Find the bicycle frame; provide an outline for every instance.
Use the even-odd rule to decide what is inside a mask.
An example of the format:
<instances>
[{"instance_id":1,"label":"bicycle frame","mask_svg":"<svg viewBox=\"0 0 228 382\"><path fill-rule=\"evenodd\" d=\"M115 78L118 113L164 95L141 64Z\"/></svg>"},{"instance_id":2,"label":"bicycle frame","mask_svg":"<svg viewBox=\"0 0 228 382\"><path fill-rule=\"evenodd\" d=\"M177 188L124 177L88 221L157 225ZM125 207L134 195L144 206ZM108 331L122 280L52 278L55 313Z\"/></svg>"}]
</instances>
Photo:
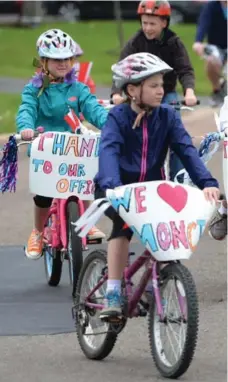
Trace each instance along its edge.
<instances>
[{"instance_id":1,"label":"bicycle frame","mask_svg":"<svg viewBox=\"0 0 228 382\"><path fill-rule=\"evenodd\" d=\"M67 250L68 245L67 222L67 218L66 214L67 208L69 201L74 201L78 206L79 210L79 214L82 215L85 211L83 202L75 196L67 199L54 199L51 207L49 211L48 218L53 217L51 226L52 234L51 240L51 244L53 248L60 248L64 251ZM82 238L82 242L84 249L86 246L86 237Z\"/></svg>"},{"instance_id":2,"label":"bicycle frame","mask_svg":"<svg viewBox=\"0 0 228 382\"><path fill-rule=\"evenodd\" d=\"M147 284L151 277L152 277L153 288L154 296L156 302L157 310L159 316L161 320L164 320L164 311L161 299L158 280L159 280L159 271L161 263L154 260L149 251L145 250L140 257L137 258L132 264L127 266L124 271L125 292L128 299L128 308L127 317L130 318L136 317L140 314L138 314L137 306L140 301L142 295L145 290ZM104 283L107 280L108 276L106 273L85 299L85 305L89 308L101 310L103 309L103 305L90 302L88 301L92 296ZM145 265L147 265L145 270L138 284L133 291L131 279L137 271ZM182 316L185 318L186 315L184 307L184 299L177 290L178 299Z\"/></svg>"}]
</instances>

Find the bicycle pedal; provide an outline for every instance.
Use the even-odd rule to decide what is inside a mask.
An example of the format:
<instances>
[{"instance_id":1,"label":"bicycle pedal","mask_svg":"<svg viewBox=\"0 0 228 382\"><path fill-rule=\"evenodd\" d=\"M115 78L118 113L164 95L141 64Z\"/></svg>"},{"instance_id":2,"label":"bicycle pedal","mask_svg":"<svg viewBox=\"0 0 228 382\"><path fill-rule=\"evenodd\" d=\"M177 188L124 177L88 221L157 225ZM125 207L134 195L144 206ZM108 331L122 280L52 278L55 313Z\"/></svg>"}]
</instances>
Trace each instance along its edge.
<instances>
[{"instance_id":1,"label":"bicycle pedal","mask_svg":"<svg viewBox=\"0 0 228 382\"><path fill-rule=\"evenodd\" d=\"M112 324L119 324L123 322L123 316L111 316L107 317L102 317L101 320L102 321Z\"/></svg>"},{"instance_id":2,"label":"bicycle pedal","mask_svg":"<svg viewBox=\"0 0 228 382\"><path fill-rule=\"evenodd\" d=\"M147 310L145 309L140 309L139 312L139 316L142 317L146 317L147 315Z\"/></svg>"},{"instance_id":3,"label":"bicycle pedal","mask_svg":"<svg viewBox=\"0 0 228 382\"><path fill-rule=\"evenodd\" d=\"M102 243L102 239L88 239L87 237L87 243L88 245L101 244Z\"/></svg>"}]
</instances>

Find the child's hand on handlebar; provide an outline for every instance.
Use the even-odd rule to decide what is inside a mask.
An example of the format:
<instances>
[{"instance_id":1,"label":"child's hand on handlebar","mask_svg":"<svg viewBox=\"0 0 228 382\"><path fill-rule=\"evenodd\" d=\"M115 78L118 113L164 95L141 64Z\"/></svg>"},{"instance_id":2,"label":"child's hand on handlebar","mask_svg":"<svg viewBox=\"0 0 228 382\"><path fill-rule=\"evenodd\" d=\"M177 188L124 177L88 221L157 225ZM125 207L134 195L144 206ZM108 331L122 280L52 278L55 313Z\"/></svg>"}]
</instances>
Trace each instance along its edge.
<instances>
[{"instance_id":1,"label":"child's hand on handlebar","mask_svg":"<svg viewBox=\"0 0 228 382\"><path fill-rule=\"evenodd\" d=\"M197 103L197 98L193 90L194 89L188 89L187 88L186 93L184 98L186 106L195 106Z\"/></svg>"},{"instance_id":2,"label":"child's hand on handlebar","mask_svg":"<svg viewBox=\"0 0 228 382\"><path fill-rule=\"evenodd\" d=\"M30 129L25 129L21 131L21 136L22 140L28 141L26 140L32 140L34 136L34 130Z\"/></svg>"},{"instance_id":3,"label":"child's hand on handlebar","mask_svg":"<svg viewBox=\"0 0 228 382\"><path fill-rule=\"evenodd\" d=\"M205 195L206 200L211 201L219 202L218 201L220 196L220 192L218 188L214 187L207 187L203 189L204 197Z\"/></svg>"}]
</instances>

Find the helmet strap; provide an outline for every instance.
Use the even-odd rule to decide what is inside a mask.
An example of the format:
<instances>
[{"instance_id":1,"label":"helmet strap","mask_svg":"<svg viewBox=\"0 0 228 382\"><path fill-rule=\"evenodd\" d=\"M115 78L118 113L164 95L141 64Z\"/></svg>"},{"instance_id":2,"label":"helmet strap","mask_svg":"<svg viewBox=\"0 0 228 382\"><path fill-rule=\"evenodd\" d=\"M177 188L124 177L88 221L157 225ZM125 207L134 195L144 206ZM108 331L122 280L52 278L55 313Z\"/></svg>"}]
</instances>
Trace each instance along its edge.
<instances>
[{"instance_id":1,"label":"helmet strap","mask_svg":"<svg viewBox=\"0 0 228 382\"><path fill-rule=\"evenodd\" d=\"M139 103L135 102L135 99L134 101L137 106L142 110L137 116L132 128L134 129L139 126L142 119L145 115L149 115L153 110L153 109L154 108L149 105L142 102L142 97L144 81L142 81L140 85L140 96Z\"/></svg>"},{"instance_id":2,"label":"helmet strap","mask_svg":"<svg viewBox=\"0 0 228 382\"><path fill-rule=\"evenodd\" d=\"M140 96L139 103L136 103L137 106L141 109L147 113L150 113L153 109L154 108L149 105L143 102L142 103L143 90L143 86L145 81L142 81L140 87Z\"/></svg>"}]
</instances>

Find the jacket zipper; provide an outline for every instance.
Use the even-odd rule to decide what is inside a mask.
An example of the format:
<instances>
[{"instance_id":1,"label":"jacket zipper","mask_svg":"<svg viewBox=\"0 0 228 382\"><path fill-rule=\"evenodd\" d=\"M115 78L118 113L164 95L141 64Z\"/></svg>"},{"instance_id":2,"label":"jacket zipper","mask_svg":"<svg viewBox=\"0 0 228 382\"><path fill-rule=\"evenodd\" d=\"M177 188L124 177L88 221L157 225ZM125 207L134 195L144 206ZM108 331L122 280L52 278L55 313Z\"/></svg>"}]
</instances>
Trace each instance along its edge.
<instances>
[{"instance_id":1,"label":"jacket zipper","mask_svg":"<svg viewBox=\"0 0 228 382\"><path fill-rule=\"evenodd\" d=\"M147 121L145 117L143 120L143 146L142 150L141 167L141 171L140 175L139 182L143 182L145 180L147 168L147 161L148 143L148 136Z\"/></svg>"}]
</instances>

